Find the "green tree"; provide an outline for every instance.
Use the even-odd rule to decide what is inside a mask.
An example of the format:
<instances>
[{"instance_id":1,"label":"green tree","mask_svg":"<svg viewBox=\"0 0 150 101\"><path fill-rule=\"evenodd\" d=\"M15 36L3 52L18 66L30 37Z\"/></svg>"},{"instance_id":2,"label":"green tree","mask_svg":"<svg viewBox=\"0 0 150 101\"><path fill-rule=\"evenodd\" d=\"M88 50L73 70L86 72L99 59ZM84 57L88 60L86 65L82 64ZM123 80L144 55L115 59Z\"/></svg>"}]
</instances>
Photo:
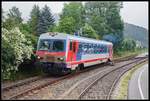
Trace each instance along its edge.
<instances>
[{"instance_id":1,"label":"green tree","mask_svg":"<svg viewBox=\"0 0 150 101\"><path fill-rule=\"evenodd\" d=\"M38 35L39 35L46 32L50 29L52 30L52 29L54 25L54 21L55 21L51 13L50 8L46 5L45 5L42 11L41 11L38 23L38 26L37 31Z\"/></svg>"},{"instance_id":2,"label":"green tree","mask_svg":"<svg viewBox=\"0 0 150 101\"><path fill-rule=\"evenodd\" d=\"M104 22L104 18L100 16L95 16L97 15L93 16L92 15L91 22L89 24L91 25L96 32L97 34L98 32L99 37L102 38L104 34L105 35L106 33L110 33L108 31L108 27L106 23Z\"/></svg>"},{"instance_id":3,"label":"green tree","mask_svg":"<svg viewBox=\"0 0 150 101\"><path fill-rule=\"evenodd\" d=\"M37 35L37 31L38 25L37 27L38 23L40 14L40 10L38 5L34 5L30 14L30 18L28 23L29 23L31 29L31 33L35 35Z\"/></svg>"},{"instance_id":4,"label":"green tree","mask_svg":"<svg viewBox=\"0 0 150 101\"><path fill-rule=\"evenodd\" d=\"M121 46L122 44L122 48L125 52L126 50L130 50L134 51L136 47L136 43L135 40L134 40L130 38L125 38L122 43Z\"/></svg>"},{"instance_id":5,"label":"green tree","mask_svg":"<svg viewBox=\"0 0 150 101\"><path fill-rule=\"evenodd\" d=\"M9 30L15 27L19 27L23 20L21 17L21 13L18 8L14 6L14 8L13 6L11 10L10 8L8 15L7 13L7 18L4 23L4 27Z\"/></svg>"},{"instance_id":6,"label":"green tree","mask_svg":"<svg viewBox=\"0 0 150 101\"><path fill-rule=\"evenodd\" d=\"M69 34L73 34L75 31L75 20L71 17L64 17L64 18L60 20L59 25L59 26L54 29L56 30L57 28L58 32L63 32Z\"/></svg>"},{"instance_id":7,"label":"green tree","mask_svg":"<svg viewBox=\"0 0 150 101\"><path fill-rule=\"evenodd\" d=\"M96 39L100 39L99 38L95 31L91 26L86 23L84 27L82 29L83 33L82 31L82 36Z\"/></svg>"},{"instance_id":8,"label":"green tree","mask_svg":"<svg viewBox=\"0 0 150 101\"><path fill-rule=\"evenodd\" d=\"M5 19L4 13L5 13L3 9L2 10L2 19L1 17L2 21L1 19L2 22L1 23L3 28L3 24Z\"/></svg>"},{"instance_id":9,"label":"green tree","mask_svg":"<svg viewBox=\"0 0 150 101\"><path fill-rule=\"evenodd\" d=\"M86 20L87 23L92 26L99 36L102 37L106 34L113 33L113 34L117 34L122 37L123 33L122 34L123 28L123 23L119 14L120 14L120 10L122 6L122 3L120 2L116 2L108 1L104 2L100 1L101 2L89 2L85 3Z\"/></svg>"},{"instance_id":10,"label":"green tree","mask_svg":"<svg viewBox=\"0 0 150 101\"><path fill-rule=\"evenodd\" d=\"M24 33L23 35L18 28L13 28L12 30L8 31L7 29L3 28L2 29L2 55L1 59L2 65L2 79L8 79L13 78L13 77L18 69L19 64L21 64L22 63L24 59L30 59L32 52L32 47L30 42L26 40L25 35L24 37Z\"/></svg>"},{"instance_id":11,"label":"green tree","mask_svg":"<svg viewBox=\"0 0 150 101\"><path fill-rule=\"evenodd\" d=\"M64 19L66 17L71 17L75 20L75 24L74 22L75 26L75 30L74 28L75 31L80 30L80 29L84 24L85 20L84 19L84 8L81 2L71 2L73 3L65 4L64 3L64 7L62 11L62 14L60 15L61 19Z\"/></svg>"},{"instance_id":12,"label":"green tree","mask_svg":"<svg viewBox=\"0 0 150 101\"><path fill-rule=\"evenodd\" d=\"M123 7L122 2L115 1L111 2L109 1L107 6L106 15L106 21L108 22L106 22L109 27L109 32L112 33L113 33L119 36L122 41L123 39L123 25L124 25L120 15L120 9Z\"/></svg>"},{"instance_id":13,"label":"green tree","mask_svg":"<svg viewBox=\"0 0 150 101\"><path fill-rule=\"evenodd\" d=\"M21 33L23 33L24 34L27 41L31 42L31 44L34 49L32 50L36 50L37 46L38 37L34 34L31 34L31 28L29 24L28 23L24 23L22 24L21 24L19 28Z\"/></svg>"}]
</instances>

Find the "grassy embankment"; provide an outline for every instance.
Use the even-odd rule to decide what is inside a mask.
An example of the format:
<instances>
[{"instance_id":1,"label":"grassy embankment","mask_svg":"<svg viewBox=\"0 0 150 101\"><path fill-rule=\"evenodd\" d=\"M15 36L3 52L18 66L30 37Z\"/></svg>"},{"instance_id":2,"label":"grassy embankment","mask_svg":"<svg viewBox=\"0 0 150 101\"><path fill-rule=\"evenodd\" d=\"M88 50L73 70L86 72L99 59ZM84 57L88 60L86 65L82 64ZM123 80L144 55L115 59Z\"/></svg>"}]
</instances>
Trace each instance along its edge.
<instances>
[{"instance_id":1,"label":"grassy embankment","mask_svg":"<svg viewBox=\"0 0 150 101\"><path fill-rule=\"evenodd\" d=\"M138 65L133 67L133 68L123 75L118 85L119 85L118 88L119 88L117 92L117 95L114 96L113 99L127 99L128 89L128 83L131 78L132 74L139 68L143 66L143 65L148 63L148 61L145 62L140 64L138 64Z\"/></svg>"},{"instance_id":2,"label":"grassy embankment","mask_svg":"<svg viewBox=\"0 0 150 101\"><path fill-rule=\"evenodd\" d=\"M114 52L113 56L114 60L116 58L121 58L133 55L137 55L145 52L148 52L148 49L137 49L134 51L123 51L118 53L120 54L115 54Z\"/></svg>"}]
</instances>

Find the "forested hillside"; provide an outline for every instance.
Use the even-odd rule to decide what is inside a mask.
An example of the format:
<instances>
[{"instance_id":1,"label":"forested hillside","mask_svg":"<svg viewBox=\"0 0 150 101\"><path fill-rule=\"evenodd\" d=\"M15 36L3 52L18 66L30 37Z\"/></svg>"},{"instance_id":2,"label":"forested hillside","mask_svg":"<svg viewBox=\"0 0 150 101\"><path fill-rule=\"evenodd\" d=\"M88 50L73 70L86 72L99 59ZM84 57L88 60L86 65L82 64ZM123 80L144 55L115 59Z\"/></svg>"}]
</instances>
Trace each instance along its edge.
<instances>
[{"instance_id":1,"label":"forested hillside","mask_svg":"<svg viewBox=\"0 0 150 101\"><path fill-rule=\"evenodd\" d=\"M124 37L129 38L134 38L132 39L137 40L141 42L142 46L147 47L148 47L148 30L142 27L137 26L132 24L126 23L124 23L124 29L123 34L124 32Z\"/></svg>"}]
</instances>

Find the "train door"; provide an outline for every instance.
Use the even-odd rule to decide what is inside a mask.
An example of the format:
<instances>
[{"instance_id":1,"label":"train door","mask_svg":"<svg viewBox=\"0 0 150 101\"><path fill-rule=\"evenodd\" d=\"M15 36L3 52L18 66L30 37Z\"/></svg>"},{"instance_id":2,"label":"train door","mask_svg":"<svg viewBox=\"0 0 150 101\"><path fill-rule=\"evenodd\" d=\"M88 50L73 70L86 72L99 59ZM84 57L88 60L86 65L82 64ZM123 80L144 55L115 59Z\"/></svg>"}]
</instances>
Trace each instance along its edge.
<instances>
[{"instance_id":1,"label":"train door","mask_svg":"<svg viewBox=\"0 0 150 101\"><path fill-rule=\"evenodd\" d=\"M78 42L74 40L70 40L69 43L69 45L68 56L67 61L73 62L71 61L76 61L76 57L78 46Z\"/></svg>"},{"instance_id":2,"label":"train door","mask_svg":"<svg viewBox=\"0 0 150 101\"><path fill-rule=\"evenodd\" d=\"M78 44L77 46L77 41L73 40L72 41L72 48L71 61L76 61L77 48ZM70 45L70 47L71 47L71 46Z\"/></svg>"}]
</instances>

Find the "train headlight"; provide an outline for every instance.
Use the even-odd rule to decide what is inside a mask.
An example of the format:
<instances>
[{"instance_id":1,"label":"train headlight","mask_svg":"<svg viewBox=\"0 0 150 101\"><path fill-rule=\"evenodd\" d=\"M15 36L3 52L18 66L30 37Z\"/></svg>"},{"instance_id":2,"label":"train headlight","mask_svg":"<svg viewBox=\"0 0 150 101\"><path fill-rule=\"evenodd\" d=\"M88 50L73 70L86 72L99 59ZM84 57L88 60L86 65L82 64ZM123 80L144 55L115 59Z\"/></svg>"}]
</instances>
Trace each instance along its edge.
<instances>
[{"instance_id":1,"label":"train headlight","mask_svg":"<svg viewBox=\"0 0 150 101\"><path fill-rule=\"evenodd\" d=\"M39 55L37 58L40 59Z\"/></svg>"},{"instance_id":2,"label":"train headlight","mask_svg":"<svg viewBox=\"0 0 150 101\"><path fill-rule=\"evenodd\" d=\"M38 56L37 58L40 60L41 59L43 59L43 57Z\"/></svg>"},{"instance_id":3,"label":"train headlight","mask_svg":"<svg viewBox=\"0 0 150 101\"><path fill-rule=\"evenodd\" d=\"M61 57L59 58L58 59L58 60L63 61L65 59Z\"/></svg>"}]
</instances>

